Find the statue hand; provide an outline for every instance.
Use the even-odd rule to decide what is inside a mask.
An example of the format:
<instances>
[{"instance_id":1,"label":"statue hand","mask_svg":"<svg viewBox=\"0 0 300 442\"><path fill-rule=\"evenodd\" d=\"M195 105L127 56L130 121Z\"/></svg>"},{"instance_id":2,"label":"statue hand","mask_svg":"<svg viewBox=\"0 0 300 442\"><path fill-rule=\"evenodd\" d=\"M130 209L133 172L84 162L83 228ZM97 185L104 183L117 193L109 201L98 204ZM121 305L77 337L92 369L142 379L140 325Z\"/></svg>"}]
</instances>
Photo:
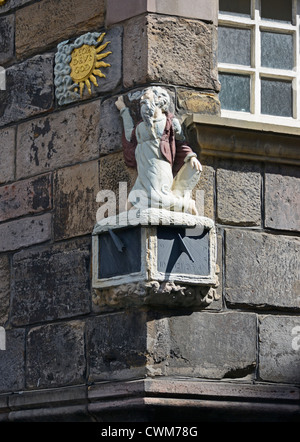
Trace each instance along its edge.
<instances>
[{"instance_id":1,"label":"statue hand","mask_svg":"<svg viewBox=\"0 0 300 442\"><path fill-rule=\"evenodd\" d=\"M127 106L125 105L123 96L119 96L118 99L115 104L118 110L120 111Z\"/></svg>"},{"instance_id":2,"label":"statue hand","mask_svg":"<svg viewBox=\"0 0 300 442\"><path fill-rule=\"evenodd\" d=\"M196 157L192 157L190 161L191 161L191 167L196 169L198 172L202 172L202 166L201 164Z\"/></svg>"}]
</instances>

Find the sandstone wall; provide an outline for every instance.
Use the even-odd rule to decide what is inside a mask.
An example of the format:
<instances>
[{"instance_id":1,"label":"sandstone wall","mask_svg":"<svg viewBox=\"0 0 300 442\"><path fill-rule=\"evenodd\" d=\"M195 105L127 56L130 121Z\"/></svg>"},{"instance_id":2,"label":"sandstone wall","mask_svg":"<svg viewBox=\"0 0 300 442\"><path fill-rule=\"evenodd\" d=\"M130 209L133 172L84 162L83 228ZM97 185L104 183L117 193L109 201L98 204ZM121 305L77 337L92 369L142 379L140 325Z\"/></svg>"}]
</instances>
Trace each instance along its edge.
<instances>
[{"instance_id":1,"label":"sandstone wall","mask_svg":"<svg viewBox=\"0 0 300 442\"><path fill-rule=\"evenodd\" d=\"M140 2L141 9L126 15L129 9L115 10L115 1L110 1L108 15L105 0L8 0L0 9L0 63L6 70L6 91L0 91L0 325L6 329L6 351L0 351L0 420L26 420L57 419L94 420L105 412L94 405L97 397L103 402L97 383L103 381L127 381L132 379L181 377L206 381L217 381L224 386L233 385L254 386L253 397L288 406L288 416L299 414L299 402L300 366L300 285L299 278L300 184L299 167L290 164L202 154L201 137L192 147L199 153L204 169L198 190L204 190L204 214L214 219L217 225L219 278L218 299L208 309L120 311L94 309L91 281L91 232L96 221L97 193L103 189L118 190L119 180L133 185L135 174L124 165L121 149L121 122L114 104L117 96L153 84L164 85L170 92L178 115L220 116L219 89L217 74L217 2L201 2L202 8L186 8L191 12L182 14L182 9L147 8ZM55 98L54 63L57 44L90 31L106 32L113 45L111 66L91 95L66 106L60 106ZM212 143L227 144L217 134ZM166 393L171 386L165 383Z\"/></svg>"}]
</instances>

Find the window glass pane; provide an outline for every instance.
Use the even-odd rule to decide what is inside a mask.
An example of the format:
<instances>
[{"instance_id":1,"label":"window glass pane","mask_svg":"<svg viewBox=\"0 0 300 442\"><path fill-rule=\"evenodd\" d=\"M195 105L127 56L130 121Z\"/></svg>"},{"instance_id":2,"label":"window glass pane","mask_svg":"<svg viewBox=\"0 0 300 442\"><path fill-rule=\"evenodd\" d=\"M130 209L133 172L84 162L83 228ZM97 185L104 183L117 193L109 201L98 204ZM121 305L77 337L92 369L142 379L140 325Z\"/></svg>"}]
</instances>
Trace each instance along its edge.
<instances>
[{"instance_id":1,"label":"window glass pane","mask_svg":"<svg viewBox=\"0 0 300 442\"><path fill-rule=\"evenodd\" d=\"M261 16L263 19L267 19L279 21L292 22L292 0L261 0Z\"/></svg>"},{"instance_id":2,"label":"window glass pane","mask_svg":"<svg viewBox=\"0 0 300 442\"><path fill-rule=\"evenodd\" d=\"M220 99L222 108L224 109L237 111L250 112L250 76L233 74L223 73L219 73L219 78L221 85Z\"/></svg>"},{"instance_id":3,"label":"window glass pane","mask_svg":"<svg viewBox=\"0 0 300 442\"><path fill-rule=\"evenodd\" d=\"M250 5L250 0L219 0L219 8L220 12L222 12L231 14L246 15L250 16L250 10L251 12Z\"/></svg>"},{"instance_id":4,"label":"window glass pane","mask_svg":"<svg viewBox=\"0 0 300 442\"><path fill-rule=\"evenodd\" d=\"M292 95L292 82L288 81L275 80L271 79L262 79L261 84L261 113L270 115L292 117L293 112L292 103L293 102Z\"/></svg>"},{"instance_id":5,"label":"window glass pane","mask_svg":"<svg viewBox=\"0 0 300 442\"><path fill-rule=\"evenodd\" d=\"M251 30L247 29L233 28L231 27L219 26L218 31L218 58L219 62L244 65L250 66L251 62Z\"/></svg>"},{"instance_id":6,"label":"window glass pane","mask_svg":"<svg viewBox=\"0 0 300 442\"><path fill-rule=\"evenodd\" d=\"M293 35L289 34L285 34L272 32L261 32L261 65L264 67L268 67L282 69L293 69L294 65L294 50Z\"/></svg>"}]
</instances>

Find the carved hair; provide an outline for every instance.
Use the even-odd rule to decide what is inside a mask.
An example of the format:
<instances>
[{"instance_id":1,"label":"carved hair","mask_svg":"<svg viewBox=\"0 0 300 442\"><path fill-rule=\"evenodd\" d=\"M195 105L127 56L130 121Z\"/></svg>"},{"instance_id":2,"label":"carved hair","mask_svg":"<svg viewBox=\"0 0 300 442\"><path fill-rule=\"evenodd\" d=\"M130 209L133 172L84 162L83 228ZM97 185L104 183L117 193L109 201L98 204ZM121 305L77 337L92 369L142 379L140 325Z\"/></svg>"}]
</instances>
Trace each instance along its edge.
<instances>
[{"instance_id":1,"label":"carved hair","mask_svg":"<svg viewBox=\"0 0 300 442\"><path fill-rule=\"evenodd\" d=\"M169 109L171 100L169 95L166 89L161 88L163 87L156 86L152 86L154 87L147 88L152 90L154 94L155 104L159 106L165 114L166 113L167 113Z\"/></svg>"}]
</instances>

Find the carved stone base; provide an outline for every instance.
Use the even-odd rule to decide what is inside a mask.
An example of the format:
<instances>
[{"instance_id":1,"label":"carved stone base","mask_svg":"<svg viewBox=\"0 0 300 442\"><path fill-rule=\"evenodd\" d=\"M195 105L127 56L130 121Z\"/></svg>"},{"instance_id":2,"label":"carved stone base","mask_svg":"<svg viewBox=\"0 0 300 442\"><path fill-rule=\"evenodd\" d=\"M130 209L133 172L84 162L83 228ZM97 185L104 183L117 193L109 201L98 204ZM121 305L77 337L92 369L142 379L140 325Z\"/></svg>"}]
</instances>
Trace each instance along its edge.
<instances>
[{"instance_id":1,"label":"carved stone base","mask_svg":"<svg viewBox=\"0 0 300 442\"><path fill-rule=\"evenodd\" d=\"M119 286L106 289L96 289L94 293L93 300L94 304L99 308L107 306L124 308L129 307L139 307L145 305L149 306L188 307L208 307L212 302L221 299L217 293L215 288L194 286L186 286L178 285L172 282L165 282L151 281L149 282L140 282L125 284Z\"/></svg>"}]
</instances>

